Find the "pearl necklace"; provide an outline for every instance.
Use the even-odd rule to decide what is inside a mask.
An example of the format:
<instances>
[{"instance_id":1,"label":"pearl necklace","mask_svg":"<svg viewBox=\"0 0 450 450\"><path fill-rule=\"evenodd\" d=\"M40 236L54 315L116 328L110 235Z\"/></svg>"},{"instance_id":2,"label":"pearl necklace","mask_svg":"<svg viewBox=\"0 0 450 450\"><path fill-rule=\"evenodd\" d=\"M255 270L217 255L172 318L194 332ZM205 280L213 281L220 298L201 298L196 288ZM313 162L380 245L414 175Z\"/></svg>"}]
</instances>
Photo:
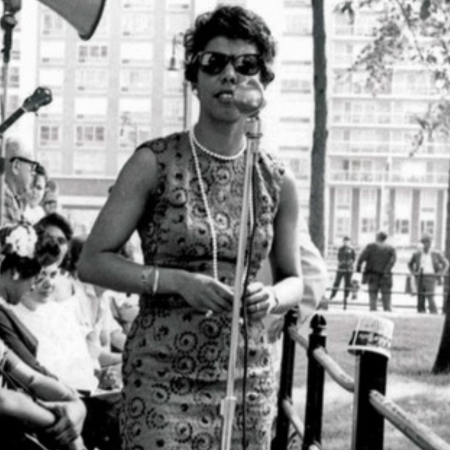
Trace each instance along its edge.
<instances>
[{"instance_id":1,"label":"pearl necklace","mask_svg":"<svg viewBox=\"0 0 450 450\"><path fill-rule=\"evenodd\" d=\"M190 133L191 138L194 144L201 150L205 153L219 160L226 161L232 161L239 158L245 151L247 147L246 143L245 141L243 146L239 151L239 152L234 155L229 156L216 153L210 150L201 144L197 139L195 135L194 130L191 130Z\"/></svg>"},{"instance_id":2,"label":"pearl necklace","mask_svg":"<svg viewBox=\"0 0 450 450\"><path fill-rule=\"evenodd\" d=\"M214 220L210 209L202 176L198 157L195 146L196 140L193 131L189 131L189 140L192 153L193 154L194 164L199 185L202 199L206 213L211 234L212 248L212 255L213 275L216 280L218 280L218 252L217 237L214 224ZM252 180L250 180L250 228L253 228L253 197ZM210 152L209 150L204 153L210 154L215 157L221 160L222 156L218 157L216 153ZM242 154L246 147L238 153ZM236 155L231 158L232 159L236 159ZM199 148L203 148L198 143Z\"/></svg>"}]
</instances>

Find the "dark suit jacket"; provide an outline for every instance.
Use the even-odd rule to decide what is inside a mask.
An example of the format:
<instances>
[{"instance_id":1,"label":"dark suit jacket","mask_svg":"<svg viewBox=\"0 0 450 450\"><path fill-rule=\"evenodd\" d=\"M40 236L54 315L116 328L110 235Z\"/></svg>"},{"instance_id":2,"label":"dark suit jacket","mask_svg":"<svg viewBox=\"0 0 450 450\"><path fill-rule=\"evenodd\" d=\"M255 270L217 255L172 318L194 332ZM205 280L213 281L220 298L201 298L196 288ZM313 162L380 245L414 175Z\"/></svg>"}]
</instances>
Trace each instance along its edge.
<instances>
[{"instance_id":1,"label":"dark suit jacket","mask_svg":"<svg viewBox=\"0 0 450 450\"><path fill-rule=\"evenodd\" d=\"M11 350L26 364L42 374L56 378L55 376L42 366L39 363L36 358L38 345L38 340L16 315L15 313L4 306L0 304L0 337Z\"/></svg>"},{"instance_id":2,"label":"dark suit jacket","mask_svg":"<svg viewBox=\"0 0 450 450\"><path fill-rule=\"evenodd\" d=\"M384 276L391 275L392 269L396 261L396 253L395 248L387 244L383 244L375 242L366 246L360 255L357 262L357 272L360 272L363 264L364 266L364 271L363 282L367 282L367 277L370 275L382 275Z\"/></svg>"},{"instance_id":3,"label":"dark suit jacket","mask_svg":"<svg viewBox=\"0 0 450 450\"><path fill-rule=\"evenodd\" d=\"M447 271L449 264L446 258L442 254L442 253L436 250L430 250L431 257L434 273L442 275ZM421 261L422 253L419 249L419 251L414 252L409 262L408 263L408 267L413 274L418 273L421 267Z\"/></svg>"}]
</instances>

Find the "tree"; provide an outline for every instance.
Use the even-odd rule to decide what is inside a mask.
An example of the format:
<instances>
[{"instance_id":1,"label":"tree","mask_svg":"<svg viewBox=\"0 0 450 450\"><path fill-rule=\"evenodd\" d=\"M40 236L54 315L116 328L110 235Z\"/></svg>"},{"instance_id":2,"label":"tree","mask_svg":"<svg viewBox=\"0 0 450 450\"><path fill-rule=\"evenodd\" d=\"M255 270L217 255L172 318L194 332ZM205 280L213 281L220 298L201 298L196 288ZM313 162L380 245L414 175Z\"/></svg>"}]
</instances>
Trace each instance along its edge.
<instances>
[{"instance_id":1,"label":"tree","mask_svg":"<svg viewBox=\"0 0 450 450\"><path fill-rule=\"evenodd\" d=\"M326 149L328 135L327 124L327 117L328 113L327 104L327 73L326 50L326 40L324 12L324 0L311 0L313 17L313 43L314 65L314 82L315 114L313 143L311 159L311 183L309 207L309 227L312 240L323 255L325 248L325 183Z\"/></svg>"},{"instance_id":2,"label":"tree","mask_svg":"<svg viewBox=\"0 0 450 450\"><path fill-rule=\"evenodd\" d=\"M427 110L422 115L414 117L419 128L411 145L410 155L420 151L425 142L435 140L450 142L450 0L350 0L339 3L338 10L342 13L346 13L351 22L358 8L380 8L379 24L373 31L373 40L361 51L350 71L367 71L366 85L376 94L391 76L394 64L403 61L411 61L419 63L432 75L436 92L436 98L430 102ZM450 373L450 301L448 297L450 291L447 276L445 311L446 316L440 343L432 373ZM446 227L446 237L445 252L448 259L450 256L450 173L449 176Z\"/></svg>"}]
</instances>

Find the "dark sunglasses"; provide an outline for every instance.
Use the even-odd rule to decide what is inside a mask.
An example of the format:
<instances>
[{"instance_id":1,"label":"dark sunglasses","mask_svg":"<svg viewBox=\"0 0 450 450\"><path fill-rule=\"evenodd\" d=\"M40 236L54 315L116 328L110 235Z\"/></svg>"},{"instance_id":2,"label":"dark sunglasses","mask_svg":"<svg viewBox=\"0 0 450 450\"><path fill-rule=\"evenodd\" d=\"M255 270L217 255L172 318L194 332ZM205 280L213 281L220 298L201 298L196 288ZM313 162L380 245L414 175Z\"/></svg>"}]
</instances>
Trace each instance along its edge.
<instances>
[{"instance_id":1,"label":"dark sunglasses","mask_svg":"<svg viewBox=\"0 0 450 450\"><path fill-rule=\"evenodd\" d=\"M17 156L11 158L10 161L13 162L16 160L29 164L31 166L31 170L34 172L35 172L39 164L35 161L33 161L24 157Z\"/></svg>"},{"instance_id":2,"label":"dark sunglasses","mask_svg":"<svg viewBox=\"0 0 450 450\"><path fill-rule=\"evenodd\" d=\"M217 52L201 52L196 56L195 60L198 64L201 71L209 75L216 75L222 72L230 61L236 72L242 75L249 76L255 75L260 72L262 65L262 59L260 55L255 54L230 55Z\"/></svg>"}]
</instances>

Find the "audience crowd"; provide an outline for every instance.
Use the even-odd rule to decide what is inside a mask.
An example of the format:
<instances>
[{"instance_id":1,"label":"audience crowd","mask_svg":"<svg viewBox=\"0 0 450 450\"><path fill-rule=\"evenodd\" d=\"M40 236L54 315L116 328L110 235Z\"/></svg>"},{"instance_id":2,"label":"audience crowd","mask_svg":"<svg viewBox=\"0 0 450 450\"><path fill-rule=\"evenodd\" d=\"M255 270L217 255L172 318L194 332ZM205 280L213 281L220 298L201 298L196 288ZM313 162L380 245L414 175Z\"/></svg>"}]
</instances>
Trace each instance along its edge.
<instances>
[{"instance_id":1,"label":"audience crowd","mask_svg":"<svg viewBox=\"0 0 450 450\"><path fill-rule=\"evenodd\" d=\"M18 139L7 139L5 146L4 204L1 209L0 244L0 383L0 433L10 448L21 450L36 448L42 445L50 449L116 450L120 448L118 413L120 404L122 352L127 334L138 311L138 297L110 291L80 281L77 274L77 264L86 236L74 236L72 225L58 205L58 186ZM128 248L123 248L123 257L131 258Z\"/></svg>"}]
</instances>

